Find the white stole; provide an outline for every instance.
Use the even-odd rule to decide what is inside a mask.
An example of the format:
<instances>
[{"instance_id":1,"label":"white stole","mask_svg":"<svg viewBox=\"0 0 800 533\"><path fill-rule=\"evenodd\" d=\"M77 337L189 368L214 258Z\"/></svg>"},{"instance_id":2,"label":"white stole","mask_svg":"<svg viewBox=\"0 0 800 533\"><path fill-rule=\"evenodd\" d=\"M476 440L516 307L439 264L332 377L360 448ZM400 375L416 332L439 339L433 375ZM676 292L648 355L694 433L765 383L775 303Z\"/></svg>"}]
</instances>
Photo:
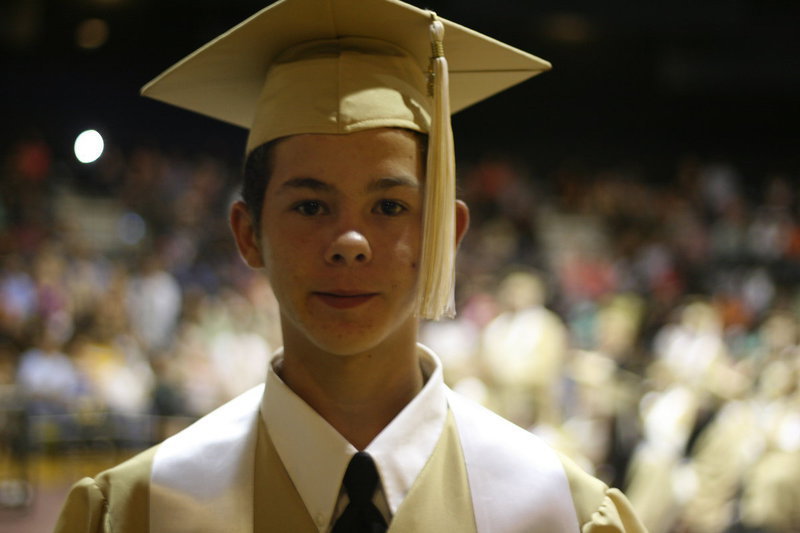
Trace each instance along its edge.
<instances>
[{"instance_id":1,"label":"white stole","mask_svg":"<svg viewBox=\"0 0 800 533\"><path fill-rule=\"evenodd\" d=\"M448 389L448 403L456 422L464 456L478 533L578 533L580 529L574 504L566 476L557 454L539 438L481 406Z\"/></svg>"},{"instance_id":2,"label":"white stole","mask_svg":"<svg viewBox=\"0 0 800 533\"><path fill-rule=\"evenodd\" d=\"M150 488L150 533L215 533L221 531L233 533L252 533L253 519L254 456L260 405L265 386L261 385L250 390L206 416L185 430L166 440L160 445L153 460ZM579 526L567 479L557 455L536 437L480 406L448 390L448 402L455 419L464 455L478 533L578 533Z\"/></svg>"},{"instance_id":3,"label":"white stole","mask_svg":"<svg viewBox=\"0 0 800 533\"><path fill-rule=\"evenodd\" d=\"M196 533L209 532L252 533L254 466L259 408L264 389L260 384L222 406L182 431L162 442L155 454L151 471L149 511L151 533Z\"/></svg>"}]
</instances>

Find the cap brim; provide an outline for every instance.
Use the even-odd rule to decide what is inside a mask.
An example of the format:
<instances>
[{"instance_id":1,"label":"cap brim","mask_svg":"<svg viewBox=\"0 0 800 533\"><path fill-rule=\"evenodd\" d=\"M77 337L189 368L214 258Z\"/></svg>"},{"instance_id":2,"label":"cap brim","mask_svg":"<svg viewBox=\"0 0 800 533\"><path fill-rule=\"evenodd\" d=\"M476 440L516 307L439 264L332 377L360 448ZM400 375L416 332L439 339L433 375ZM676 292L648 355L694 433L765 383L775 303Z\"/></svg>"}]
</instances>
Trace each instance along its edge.
<instances>
[{"instance_id":1,"label":"cap brim","mask_svg":"<svg viewBox=\"0 0 800 533\"><path fill-rule=\"evenodd\" d=\"M141 91L143 95L246 128L250 128L268 68L275 57L285 49L303 42L341 37L365 37L383 40L401 47L414 57L423 71L427 70L430 53L429 34L430 12L395 0L281 0L264 9L189 55L144 86ZM445 54L449 63L451 111L454 113L551 68L549 62L457 24L440 18L445 26Z\"/></svg>"}]
</instances>

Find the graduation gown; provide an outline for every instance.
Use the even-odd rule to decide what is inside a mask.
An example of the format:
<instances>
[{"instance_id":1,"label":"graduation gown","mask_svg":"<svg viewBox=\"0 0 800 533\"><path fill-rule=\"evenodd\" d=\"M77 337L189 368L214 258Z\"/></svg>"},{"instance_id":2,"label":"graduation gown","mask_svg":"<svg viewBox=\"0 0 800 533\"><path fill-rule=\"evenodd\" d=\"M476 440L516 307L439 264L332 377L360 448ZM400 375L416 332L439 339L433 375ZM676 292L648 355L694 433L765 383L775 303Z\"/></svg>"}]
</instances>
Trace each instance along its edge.
<instances>
[{"instance_id":1,"label":"graduation gown","mask_svg":"<svg viewBox=\"0 0 800 533\"><path fill-rule=\"evenodd\" d=\"M248 392L171 439L95 477L80 480L71 491L56 527L56 533L160 533L169 531L320 532L301 499L279 457L257 410L262 391L258 388ZM449 413L435 449L389 524L389 533L457 531L470 533L547 531L618 532L645 532L623 494L584 473L571 462L549 450L537 438L480 407L448 391ZM198 442L200 434L206 435L209 442Z\"/></svg>"}]
</instances>

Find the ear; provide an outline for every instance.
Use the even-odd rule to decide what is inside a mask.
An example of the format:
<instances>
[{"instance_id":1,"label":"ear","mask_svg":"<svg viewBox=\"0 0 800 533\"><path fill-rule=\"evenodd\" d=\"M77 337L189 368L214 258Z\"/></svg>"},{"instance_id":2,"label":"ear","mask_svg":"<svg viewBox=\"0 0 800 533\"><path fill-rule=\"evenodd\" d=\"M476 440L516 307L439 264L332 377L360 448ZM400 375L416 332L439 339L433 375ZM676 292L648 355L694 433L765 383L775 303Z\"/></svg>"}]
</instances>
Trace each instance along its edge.
<instances>
[{"instance_id":1,"label":"ear","mask_svg":"<svg viewBox=\"0 0 800 533\"><path fill-rule=\"evenodd\" d=\"M253 219L249 209L243 201L237 201L232 205L230 213L230 224L236 243L240 255L248 266L252 268L260 268L264 267L264 263L259 239Z\"/></svg>"},{"instance_id":2,"label":"ear","mask_svg":"<svg viewBox=\"0 0 800 533\"><path fill-rule=\"evenodd\" d=\"M456 200L455 212L456 216L456 247L458 247L466 233L469 226L470 215L468 206L461 200Z\"/></svg>"}]
</instances>

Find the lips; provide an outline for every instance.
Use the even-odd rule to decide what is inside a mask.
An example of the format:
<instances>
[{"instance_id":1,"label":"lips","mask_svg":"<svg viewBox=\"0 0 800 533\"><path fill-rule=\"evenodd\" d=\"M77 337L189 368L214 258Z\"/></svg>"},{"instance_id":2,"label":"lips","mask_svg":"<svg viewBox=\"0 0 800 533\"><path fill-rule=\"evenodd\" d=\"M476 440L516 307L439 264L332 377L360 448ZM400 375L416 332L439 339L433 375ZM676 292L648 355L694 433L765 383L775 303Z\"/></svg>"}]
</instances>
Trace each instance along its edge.
<instances>
[{"instance_id":1,"label":"lips","mask_svg":"<svg viewBox=\"0 0 800 533\"><path fill-rule=\"evenodd\" d=\"M347 309L357 307L367 303L377 296L377 293L370 293L350 291L336 291L332 292L315 292L314 296L330 307L338 309Z\"/></svg>"}]
</instances>

